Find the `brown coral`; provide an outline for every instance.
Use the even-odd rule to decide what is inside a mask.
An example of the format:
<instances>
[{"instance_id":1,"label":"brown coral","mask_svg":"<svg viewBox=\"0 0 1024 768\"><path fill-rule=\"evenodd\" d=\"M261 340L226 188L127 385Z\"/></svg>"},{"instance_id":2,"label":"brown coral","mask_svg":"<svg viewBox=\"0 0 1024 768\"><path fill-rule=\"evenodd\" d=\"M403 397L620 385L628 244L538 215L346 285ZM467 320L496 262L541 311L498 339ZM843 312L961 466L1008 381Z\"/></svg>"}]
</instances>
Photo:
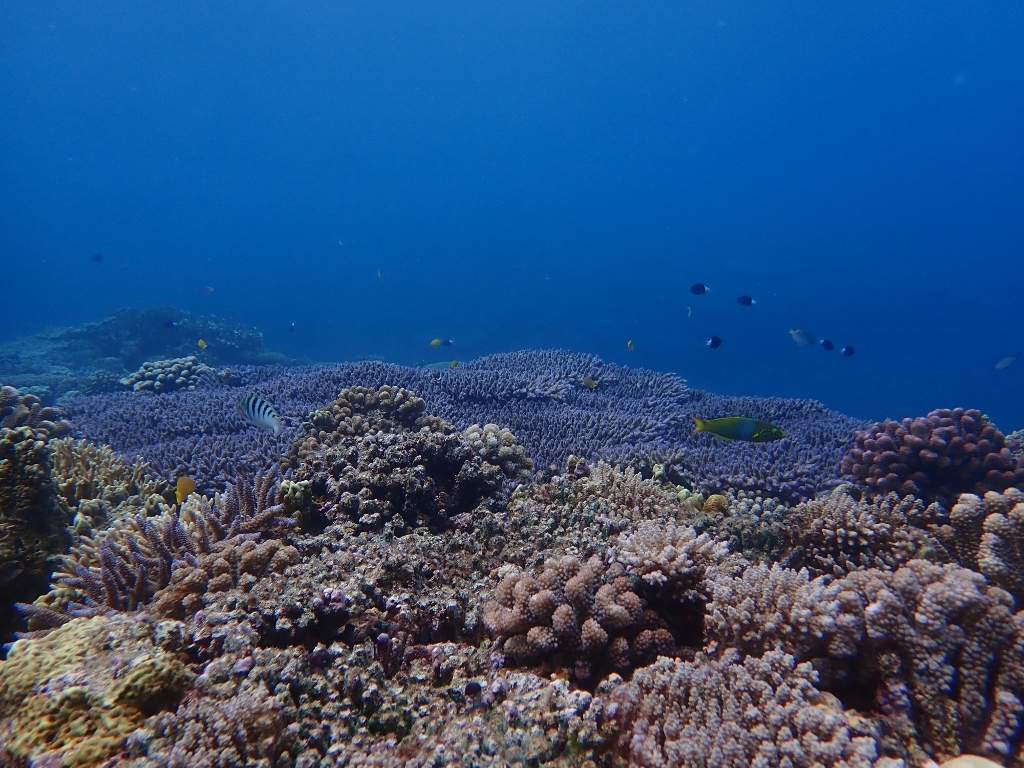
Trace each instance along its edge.
<instances>
[{"instance_id":1,"label":"brown coral","mask_svg":"<svg viewBox=\"0 0 1024 768\"><path fill-rule=\"evenodd\" d=\"M62 409L50 406L43 406L39 397L31 394L21 394L17 388L4 386L0 388L0 428L15 429L21 427L30 427L43 439L59 437L69 434L72 425L65 419Z\"/></svg>"},{"instance_id":2,"label":"brown coral","mask_svg":"<svg viewBox=\"0 0 1024 768\"><path fill-rule=\"evenodd\" d=\"M953 539L961 564L979 571L993 583L1007 590L1019 601L1024 600L1024 493L1017 489L1010 489L1002 494L988 491L983 499L973 494L962 494L950 513L950 523L956 533Z\"/></svg>"}]
</instances>

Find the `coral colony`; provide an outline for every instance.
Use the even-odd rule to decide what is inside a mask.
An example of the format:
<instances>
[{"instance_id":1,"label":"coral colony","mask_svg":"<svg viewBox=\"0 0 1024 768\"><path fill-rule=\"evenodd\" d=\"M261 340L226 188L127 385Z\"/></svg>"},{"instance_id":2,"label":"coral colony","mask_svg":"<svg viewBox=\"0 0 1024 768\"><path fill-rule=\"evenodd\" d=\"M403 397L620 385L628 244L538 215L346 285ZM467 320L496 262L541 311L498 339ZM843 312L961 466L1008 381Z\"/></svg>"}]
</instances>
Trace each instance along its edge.
<instances>
[{"instance_id":1,"label":"coral colony","mask_svg":"<svg viewBox=\"0 0 1024 768\"><path fill-rule=\"evenodd\" d=\"M302 368L230 363L175 349L162 360L117 352L117 377L61 372L67 380L93 382L54 405L12 386L0 388L0 629L8 642L0 668L0 765L144 768L202 766L665 766L800 768L923 768L973 754L971 765L1024 766L1024 591L1024 463L1019 444L975 411L957 409L868 426L809 401L724 397L691 389L676 376L618 367L586 355L544 350L492 356L440 371L367 362ZM770 442L727 441L694 431L694 417L764 419L786 435ZM280 413L280 433L241 415L235 404L256 395ZM155 336L187 324L217 340L219 330L200 319L178 316L146 325ZM245 336L249 357L261 354L259 340Z\"/></svg>"}]
</instances>

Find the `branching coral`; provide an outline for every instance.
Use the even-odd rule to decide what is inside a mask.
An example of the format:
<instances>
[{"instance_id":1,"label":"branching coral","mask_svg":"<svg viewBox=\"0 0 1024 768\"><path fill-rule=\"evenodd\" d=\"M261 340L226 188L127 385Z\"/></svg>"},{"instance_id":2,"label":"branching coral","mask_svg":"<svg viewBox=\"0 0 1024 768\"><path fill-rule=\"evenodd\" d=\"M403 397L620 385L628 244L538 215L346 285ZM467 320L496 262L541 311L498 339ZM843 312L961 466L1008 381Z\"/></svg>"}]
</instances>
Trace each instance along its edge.
<instances>
[{"instance_id":1,"label":"branching coral","mask_svg":"<svg viewBox=\"0 0 1024 768\"><path fill-rule=\"evenodd\" d=\"M665 622L635 593L622 565L614 562L609 568L596 556L583 565L575 558L567 556L560 559L546 561L544 570L536 577L516 571L503 578L495 592L495 599L484 606L484 626L500 641L505 655L520 664L546 660L570 667L577 681L589 682L597 671L609 668L627 671L637 664L650 663L657 655L674 653L675 641Z\"/></svg>"},{"instance_id":2,"label":"branching coral","mask_svg":"<svg viewBox=\"0 0 1024 768\"><path fill-rule=\"evenodd\" d=\"M628 690L634 710L629 745L630 764L652 768L687 765L696 768L782 768L786 766L821 766L825 768L868 768L877 765L877 734L867 720L830 708L816 687L817 677L810 664L797 664L792 656L774 650L760 658L731 656L715 661L684 662L676 659L660 659L652 666L638 671Z\"/></svg>"},{"instance_id":3,"label":"branching coral","mask_svg":"<svg viewBox=\"0 0 1024 768\"><path fill-rule=\"evenodd\" d=\"M133 610L148 602L158 590L170 583L174 570L182 565L193 567L199 553L209 553L217 541L238 536L276 535L293 526L296 521L283 516L284 506L276 503L277 474L258 475L252 485L244 478L212 502L203 497L192 496L185 504L171 508L164 505L160 514L153 517L137 514L124 517L92 537L86 535L72 549L55 575L52 590L33 604L20 607L29 616L31 629L56 625L73 617L97 615L108 610Z\"/></svg>"},{"instance_id":4,"label":"branching coral","mask_svg":"<svg viewBox=\"0 0 1024 768\"><path fill-rule=\"evenodd\" d=\"M950 559L942 543L916 524L940 517L939 510L928 510L922 502L911 497L902 498L894 493L869 501L858 501L840 489L827 495L795 507L786 518L783 530L786 550L782 560L794 569L808 568L815 574L844 575L850 571L873 567L894 569L912 559L923 558L942 561Z\"/></svg>"},{"instance_id":5,"label":"branching coral","mask_svg":"<svg viewBox=\"0 0 1024 768\"><path fill-rule=\"evenodd\" d=\"M884 494L892 492L950 504L957 494L967 492L981 493L1024 486L1024 461L1012 454L999 430L980 411L957 408L931 411L927 416L897 422L889 420L871 425L867 430L857 432L855 443L842 462L842 471L865 485L870 491Z\"/></svg>"}]
</instances>

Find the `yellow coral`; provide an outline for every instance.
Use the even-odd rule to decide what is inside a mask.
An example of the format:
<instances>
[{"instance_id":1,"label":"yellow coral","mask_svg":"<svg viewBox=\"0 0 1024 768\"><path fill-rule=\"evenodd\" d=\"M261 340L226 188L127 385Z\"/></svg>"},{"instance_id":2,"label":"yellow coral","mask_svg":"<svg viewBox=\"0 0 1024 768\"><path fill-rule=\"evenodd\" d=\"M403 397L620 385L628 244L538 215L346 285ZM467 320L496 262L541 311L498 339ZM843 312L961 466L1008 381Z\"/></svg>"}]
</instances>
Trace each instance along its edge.
<instances>
[{"instance_id":1,"label":"yellow coral","mask_svg":"<svg viewBox=\"0 0 1024 768\"><path fill-rule=\"evenodd\" d=\"M153 645L153 625L124 615L74 620L43 637L14 642L6 661L0 662L0 730L7 735L7 747L16 758L27 760L46 754L58 754L66 767L98 765L122 749L126 737L148 716L174 705L189 681L189 672L178 657Z\"/></svg>"}]
</instances>

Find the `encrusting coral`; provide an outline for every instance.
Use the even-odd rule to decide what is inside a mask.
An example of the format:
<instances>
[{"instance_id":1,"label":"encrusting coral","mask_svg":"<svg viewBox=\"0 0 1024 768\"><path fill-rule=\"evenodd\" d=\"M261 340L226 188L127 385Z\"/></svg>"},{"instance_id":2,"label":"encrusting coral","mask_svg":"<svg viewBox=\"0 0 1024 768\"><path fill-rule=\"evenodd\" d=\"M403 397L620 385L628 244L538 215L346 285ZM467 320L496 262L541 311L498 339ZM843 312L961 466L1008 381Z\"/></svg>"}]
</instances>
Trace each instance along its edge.
<instances>
[{"instance_id":1,"label":"encrusting coral","mask_svg":"<svg viewBox=\"0 0 1024 768\"><path fill-rule=\"evenodd\" d=\"M151 716L165 708L174 709L191 676L179 654L160 648L160 626L125 615L75 620L41 638L25 639L15 642L4 662L0 663L0 739L12 758L37 765L62 765L71 768L90 768L119 753L127 736Z\"/></svg>"}]
</instances>

